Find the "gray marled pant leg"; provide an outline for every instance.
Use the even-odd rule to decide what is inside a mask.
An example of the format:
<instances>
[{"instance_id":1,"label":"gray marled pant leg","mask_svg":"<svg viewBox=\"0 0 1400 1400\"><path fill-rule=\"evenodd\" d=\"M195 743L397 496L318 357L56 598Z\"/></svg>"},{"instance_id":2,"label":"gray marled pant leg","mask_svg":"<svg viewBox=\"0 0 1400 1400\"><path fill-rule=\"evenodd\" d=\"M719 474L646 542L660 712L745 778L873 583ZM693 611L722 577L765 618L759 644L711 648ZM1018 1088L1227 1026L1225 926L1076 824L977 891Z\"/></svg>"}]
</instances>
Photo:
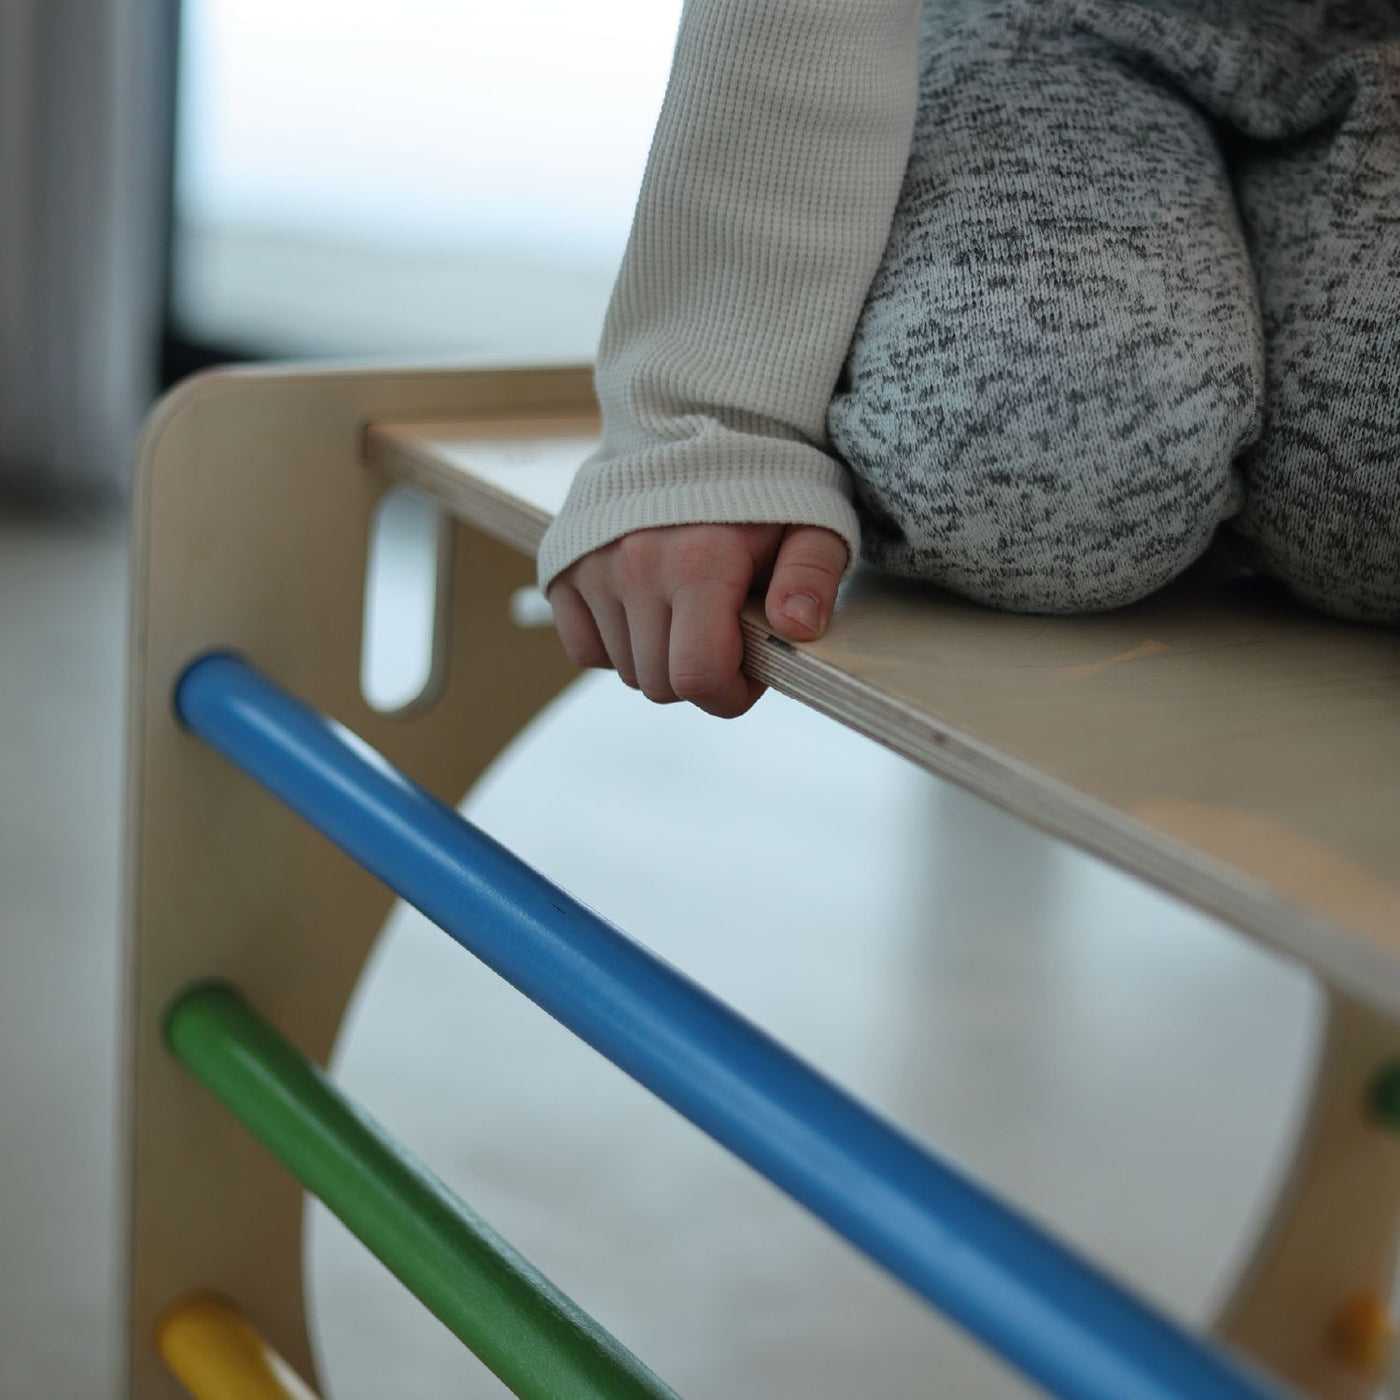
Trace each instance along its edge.
<instances>
[{"instance_id":1,"label":"gray marled pant leg","mask_svg":"<svg viewBox=\"0 0 1400 1400\"><path fill-rule=\"evenodd\" d=\"M1259 139L1242 140L1232 162L1239 202L1257 276L1267 346L1266 417L1263 436L1241 462L1247 487L1245 507L1230 528L1245 539L1244 557L1254 566L1287 582L1298 598L1336 616L1400 626L1400 43L1394 6L1378 19L1391 37L1352 47L1347 36L1369 37L1365 6L1348 6L1354 28L1341 28L1334 8L1333 54L1304 53L1283 64L1279 79L1250 103Z\"/></svg>"},{"instance_id":2,"label":"gray marled pant leg","mask_svg":"<svg viewBox=\"0 0 1400 1400\"><path fill-rule=\"evenodd\" d=\"M1355 324L1316 337L1316 281L1345 264L1333 233L1301 237L1319 224L1319 199L1349 210L1347 181L1318 196L1307 164L1242 159L1237 174L1250 234L1247 247L1219 137L1245 134L1276 152L1282 114L1312 143L1336 127L1337 65L1375 64L1381 29L1394 19L1383 0L927 0L922 100L909 168L884 262L872 287L828 421L834 447L854 469L870 561L1005 609L1066 613L1115 607L1151 592L1193 562L1225 520L1248 536L1254 559L1320 607L1387 621L1384 577L1394 591L1400 472L1382 444L1395 441L1392 341L1341 416L1332 376L1324 404L1297 369L1347 338L1356 364ZM1299 438L1331 414L1325 431L1348 487L1324 502L1312 488ZM1360 319L1396 320L1358 277L1351 284ZM1370 270L1395 243L1358 223L1354 248L1370 249ZM1361 600L1344 601L1359 569L1368 573ZM1262 317L1251 252L1268 283ZM1278 542L1287 537L1313 545L1290 554ZM1272 339L1266 405L1264 330Z\"/></svg>"}]
</instances>

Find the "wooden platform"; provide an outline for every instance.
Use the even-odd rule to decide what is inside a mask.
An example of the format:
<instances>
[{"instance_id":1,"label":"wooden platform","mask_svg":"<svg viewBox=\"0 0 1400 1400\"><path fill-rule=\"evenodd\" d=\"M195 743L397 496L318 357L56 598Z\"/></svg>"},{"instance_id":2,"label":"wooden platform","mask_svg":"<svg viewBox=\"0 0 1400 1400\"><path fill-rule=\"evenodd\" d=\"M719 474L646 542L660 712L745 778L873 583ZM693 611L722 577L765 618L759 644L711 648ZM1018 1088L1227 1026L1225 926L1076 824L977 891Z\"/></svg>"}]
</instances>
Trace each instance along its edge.
<instances>
[{"instance_id":1,"label":"wooden platform","mask_svg":"<svg viewBox=\"0 0 1400 1400\"><path fill-rule=\"evenodd\" d=\"M1151 599L1112 613L1070 619L994 612L932 589L859 575L846 590L829 633L820 643L796 647L769 633L757 603L744 617L750 673L1020 816L1189 902L1315 969L1322 978L1391 1013L1400 1012L1400 634L1321 618L1264 581L1207 565ZM371 464L421 488L505 542L532 554L578 463L595 440L595 422L578 418L375 426L368 435Z\"/></svg>"}]
</instances>

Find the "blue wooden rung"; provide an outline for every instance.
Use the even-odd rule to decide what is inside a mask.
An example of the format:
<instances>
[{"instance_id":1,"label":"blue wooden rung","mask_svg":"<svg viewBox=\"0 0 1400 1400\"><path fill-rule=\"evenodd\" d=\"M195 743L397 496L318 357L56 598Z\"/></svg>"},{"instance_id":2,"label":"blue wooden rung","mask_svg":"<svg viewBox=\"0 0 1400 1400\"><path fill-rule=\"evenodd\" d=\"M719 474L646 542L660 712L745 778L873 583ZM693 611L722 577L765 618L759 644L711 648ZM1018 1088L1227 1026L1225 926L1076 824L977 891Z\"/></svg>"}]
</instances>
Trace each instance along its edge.
<instances>
[{"instance_id":1,"label":"blue wooden rung","mask_svg":"<svg viewBox=\"0 0 1400 1400\"><path fill-rule=\"evenodd\" d=\"M177 685L176 708L185 723L546 1011L1050 1392L1067 1400L1283 1400L1285 1392L1248 1365L1178 1327L813 1070L723 1004L534 871L451 809L403 776L344 728L305 706L237 657L217 653L193 663Z\"/></svg>"}]
</instances>

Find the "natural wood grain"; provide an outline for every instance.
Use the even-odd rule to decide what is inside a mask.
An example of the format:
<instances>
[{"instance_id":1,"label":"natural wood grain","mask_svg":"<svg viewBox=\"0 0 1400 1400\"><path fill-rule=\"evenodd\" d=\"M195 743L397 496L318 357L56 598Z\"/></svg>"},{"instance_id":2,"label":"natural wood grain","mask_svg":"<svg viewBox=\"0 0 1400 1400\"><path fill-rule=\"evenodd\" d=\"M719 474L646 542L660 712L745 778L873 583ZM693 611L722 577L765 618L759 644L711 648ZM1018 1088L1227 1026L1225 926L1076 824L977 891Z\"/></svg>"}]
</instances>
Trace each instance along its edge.
<instances>
[{"instance_id":1,"label":"natural wood grain","mask_svg":"<svg viewBox=\"0 0 1400 1400\"><path fill-rule=\"evenodd\" d=\"M1187 901L1315 969L1325 980L1390 1013L1400 1012L1400 638L1392 631L1330 620L1307 610L1269 583L1207 565L1132 608L1087 617L1047 617L994 612L931 588L861 574L847 589L827 637L815 644L794 647L771 635L756 603L744 615L750 673L1034 823ZM419 483L451 509L519 548L533 548L578 461L594 440L578 419L545 426L504 419L491 424L376 425L368 436L371 459L384 471Z\"/></svg>"},{"instance_id":2,"label":"natural wood grain","mask_svg":"<svg viewBox=\"0 0 1400 1400\"><path fill-rule=\"evenodd\" d=\"M1018 815L1205 910L1313 969L1326 985L1327 1001L1314 1093L1289 1176L1216 1327L1220 1333L1316 1400L1369 1400L1377 1379L1350 1368L1331 1343L1331 1321L1358 1294L1388 1297L1400 1224L1400 1141L1368 1119L1364 1089L1400 1046L1400 641L1394 634L1320 618L1291 601L1281 589L1209 560L1167 590L1131 608L1081 619L995 613L931 588L863 574L845 590L830 632L820 643L796 647L772 635L756 602L742 618L750 673ZM387 474L413 481L499 539L532 553L598 429L591 420L502 420L492 423L375 425L368 437L370 458Z\"/></svg>"},{"instance_id":3,"label":"natural wood grain","mask_svg":"<svg viewBox=\"0 0 1400 1400\"><path fill-rule=\"evenodd\" d=\"M1379 1070L1400 1055L1400 1024L1345 996L1329 994L1309 1111L1286 1181L1277 1193L1274 1210L1218 1319L1215 1331L1235 1346L1267 1361L1271 1370L1308 1395L1327 1400L1373 1400L1381 1375L1358 1368L1337 1343L1335 1321L1359 1295L1384 1303L1391 1296L1400 1230L1400 1138L1367 1113L1368 1092Z\"/></svg>"},{"instance_id":4,"label":"natural wood grain","mask_svg":"<svg viewBox=\"0 0 1400 1400\"><path fill-rule=\"evenodd\" d=\"M127 932L126 1173L130 1204L125 1292L126 1390L132 1400L175 1400L183 1392L156 1355L156 1326L163 1309L188 1294L215 1291L247 1309L290 1365L315 1379L304 1314L301 1188L164 1050L161 1023L174 997L195 979L227 978L307 1054L324 1063L369 949L394 900L389 890L176 724L170 698L187 662L208 648L238 649L294 693L343 722L443 799L455 803L510 740L576 673L548 632L511 623L511 595L533 577L529 559L467 523L457 524L445 552L440 670L427 701L391 715L370 709L360 690L364 586L373 511L391 483L365 465L363 429L374 417L486 413L579 414L592 406L591 374L573 367L558 370L273 370L222 372L188 382L155 410L141 448L134 505L125 920Z\"/></svg>"}]
</instances>

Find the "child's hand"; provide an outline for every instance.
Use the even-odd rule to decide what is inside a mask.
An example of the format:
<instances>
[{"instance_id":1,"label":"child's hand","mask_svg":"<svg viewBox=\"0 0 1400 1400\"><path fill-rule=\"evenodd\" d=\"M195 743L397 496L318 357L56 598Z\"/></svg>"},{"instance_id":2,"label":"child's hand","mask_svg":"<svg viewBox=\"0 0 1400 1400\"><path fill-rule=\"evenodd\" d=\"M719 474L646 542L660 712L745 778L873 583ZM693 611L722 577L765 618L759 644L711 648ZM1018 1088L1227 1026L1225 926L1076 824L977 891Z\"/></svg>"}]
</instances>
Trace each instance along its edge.
<instances>
[{"instance_id":1,"label":"child's hand","mask_svg":"<svg viewBox=\"0 0 1400 1400\"><path fill-rule=\"evenodd\" d=\"M753 586L767 579L766 614L771 629L791 641L809 641L821 636L829 622L848 557L842 537L822 527L748 524L671 526L636 531L583 557L558 576L548 591L557 629L570 658L579 666L614 667L624 681L660 704L686 699L711 714L729 719L747 712L765 688L740 672L743 650L738 614Z\"/></svg>"}]
</instances>

